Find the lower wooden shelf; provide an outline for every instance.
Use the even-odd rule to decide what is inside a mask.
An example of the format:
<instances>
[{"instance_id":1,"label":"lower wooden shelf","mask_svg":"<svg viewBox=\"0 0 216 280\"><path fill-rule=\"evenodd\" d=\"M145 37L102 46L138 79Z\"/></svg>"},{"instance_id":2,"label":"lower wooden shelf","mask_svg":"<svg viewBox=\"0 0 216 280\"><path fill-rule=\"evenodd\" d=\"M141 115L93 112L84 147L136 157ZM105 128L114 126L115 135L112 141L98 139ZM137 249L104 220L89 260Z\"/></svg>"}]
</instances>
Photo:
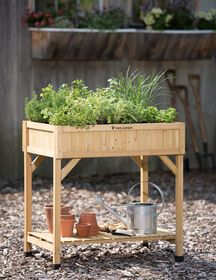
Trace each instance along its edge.
<instances>
[{"instance_id":1,"label":"lower wooden shelf","mask_svg":"<svg viewBox=\"0 0 216 280\"><path fill-rule=\"evenodd\" d=\"M145 241L162 240L166 240L170 242L176 241L175 240L176 235L173 233L169 231L162 229L158 229L157 233L148 235L138 236L112 235L114 234L103 232L99 232L101 233L97 236L88 238L79 238L75 236L71 237L61 237L61 241L62 245L67 244L75 245L78 244L102 243L120 242L133 241ZM30 232L29 231L27 240L30 243L49 250L52 251L53 249L53 234L46 232L40 231L36 231L38 232Z\"/></svg>"}]
</instances>

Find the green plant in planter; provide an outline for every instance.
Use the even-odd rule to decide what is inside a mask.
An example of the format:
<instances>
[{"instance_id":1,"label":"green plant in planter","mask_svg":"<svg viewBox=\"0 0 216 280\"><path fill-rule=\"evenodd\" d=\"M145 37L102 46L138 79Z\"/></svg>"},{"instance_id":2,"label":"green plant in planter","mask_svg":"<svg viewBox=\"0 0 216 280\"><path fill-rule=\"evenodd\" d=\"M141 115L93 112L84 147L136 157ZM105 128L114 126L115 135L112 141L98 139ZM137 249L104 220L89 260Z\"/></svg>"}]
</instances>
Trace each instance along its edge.
<instances>
[{"instance_id":1,"label":"green plant in planter","mask_svg":"<svg viewBox=\"0 0 216 280\"><path fill-rule=\"evenodd\" d=\"M211 9L210 11L206 13L204 12L200 12L196 14L196 24L197 28L202 30L205 29L211 29L216 30L216 9Z\"/></svg>"},{"instance_id":2,"label":"green plant in planter","mask_svg":"<svg viewBox=\"0 0 216 280\"><path fill-rule=\"evenodd\" d=\"M159 8L152 8L150 11L146 12L141 11L140 17L141 21L143 21L147 29L151 30L152 29L157 30L161 30L168 29L170 21L172 20L173 16L166 11Z\"/></svg>"},{"instance_id":3,"label":"green plant in planter","mask_svg":"<svg viewBox=\"0 0 216 280\"><path fill-rule=\"evenodd\" d=\"M76 80L70 85L64 84L56 91L54 90L52 85L49 84L47 87L43 88L41 93L39 96L34 94L31 100L26 99L25 112L27 119L31 119L33 121L44 122L49 123L51 118L55 113L68 105L70 99L75 100L79 98L84 98L89 95L91 91L87 89L82 80Z\"/></svg>"},{"instance_id":4,"label":"green plant in planter","mask_svg":"<svg viewBox=\"0 0 216 280\"><path fill-rule=\"evenodd\" d=\"M147 29L161 30L170 29L193 29L194 27L194 16L192 12L188 9L185 7L179 7L171 6L166 9L154 8L153 8L149 11L145 12L141 11L140 18L144 23Z\"/></svg>"},{"instance_id":5,"label":"green plant in planter","mask_svg":"<svg viewBox=\"0 0 216 280\"><path fill-rule=\"evenodd\" d=\"M42 93L38 96L35 94L31 100L26 100L25 111L27 119L32 121L49 123L55 125L69 125L77 127L84 127L89 125L102 124L115 124L132 123L155 122L171 122L175 120L177 111L173 108L169 108L165 110L161 110L156 107L156 98L161 90L160 84L162 80L162 74L152 75L146 77L138 71L130 73L128 69L126 75L121 74L117 77L109 80L109 86L105 88L97 88L94 92L88 89L82 80L74 80L71 85L62 85L56 92L50 84L42 89Z\"/></svg>"},{"instance_id":6,"label":"green plant in planter","mask_svg":"<svg viewBox=\"0 0 216 280\"><path fill-rule=\"evenodd\" d=\"M93 9L95 2L95 0L80 0L79 3L79 8L83 11L87 13L91 13L91 12Z\"/></svg>"},{"instance_id":7,"label":"green plant in planter","mask_svg":"<svg viewBox=\"0 0 216 280\"><path fill-rule=\"evenodd\" d=\"M194 19L195 21L194 15L190 10L183 6L175 7L176 6L171 6L171 7L167 9L168 13L172 15L172 17L169 23L169 29L177 30L181 29L183 30L194 29Z\"/></svg>"},{"instance_id":8,"label":"green plant in planter","mask_svg":"<svg viewBox=\"0 0 216 280\"><path fill-rule=\"evenodd\" d=\"M84 28L103 29L109 29L114 30L112 29L124 28L125 16L124 12L120 9L116 8L117 9L111 9L107 11L103 11L101 14L99 11L88 13L83 17L82 16L79 20L79 28Z\"/></svg>"},{"instance_id":9,"label":"green plant in planter","mask_svg":"<svg viewBox=\"0 0 216 280\"><path fill-rule=\"evenodd\" d=\"M129 67L125 75L121 74L114 78L108 80L110 85L109 87L113 92L114 94L123 98L131 101L135 104L141 104L145 107L152 105L155 102L158 95L161 94L161 86L160 86L164 72L156 75L152 74L145 77L140 71L136 70L131 73Z\"/></svg>"}]
</instances>

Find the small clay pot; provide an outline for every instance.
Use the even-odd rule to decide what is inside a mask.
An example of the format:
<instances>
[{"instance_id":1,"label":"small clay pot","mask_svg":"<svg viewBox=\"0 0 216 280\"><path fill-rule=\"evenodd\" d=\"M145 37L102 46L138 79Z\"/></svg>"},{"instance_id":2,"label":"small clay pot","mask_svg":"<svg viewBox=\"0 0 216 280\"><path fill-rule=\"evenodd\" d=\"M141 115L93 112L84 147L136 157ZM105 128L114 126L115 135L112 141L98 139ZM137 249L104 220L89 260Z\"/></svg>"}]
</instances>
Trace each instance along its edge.
<instances>
[{"instance_id":1,"label":"small clay pot","mask_svg":"<svg viewBox=\"0 0 216 280\"><path fill-rule=\"evenodd\" d=\"M79 224L80 223L76 224L77 236L81 238L88 238L90 235L91 228L91 224L87 223Z\"/></svg>"},{"instance_id":2,"label":"small clay pot","mask_svg":"<svg viewBox=\"0 0 216 280\"><path fill-rule=\"evenodd\" d=\"M64 237L72 237L73 233L74 225L75 221L75 217L76 216L68 214L70 215L62 215L61 218L61 236Z\"/></svg>"},{"instance_id":3,"label":"small clay pot","mask_svg":"<svg viewBox=\"0 0 216 280\"><path fill-rule=\"evenodd\" d=\"M47 221L48 231L51 233L53 233L53 205L49 204L51 205L46 205L45 207L46 223ZM61 212L62 216L64 214L69 214L70 208L70 207L62 205L61 208Z\"/></svg>"},{"instance_id":4,"label":"small clay pot","mask_svg":"<svg viewBox=\"0 0 216 280\"><path fill-rule=\"evenodd\" d=\"M61 219L75 219L75 215L73 214L72 214L68 213L70 214L65 214L61 215Z\"/></svg>"},{"instance_id":5,"label":"small clay pot","mask_svg":"<svg viewBox=\"0 0 216 280\"><path fill-rule=\"evenodd\" d=\"M83 212L85 213L81 213L79 221L79 224L87 224L85 223L91 224L90 236L95 236L99 234L99 227L97 223L96 214L93 212Z\"/></svg>"}]
</instances>

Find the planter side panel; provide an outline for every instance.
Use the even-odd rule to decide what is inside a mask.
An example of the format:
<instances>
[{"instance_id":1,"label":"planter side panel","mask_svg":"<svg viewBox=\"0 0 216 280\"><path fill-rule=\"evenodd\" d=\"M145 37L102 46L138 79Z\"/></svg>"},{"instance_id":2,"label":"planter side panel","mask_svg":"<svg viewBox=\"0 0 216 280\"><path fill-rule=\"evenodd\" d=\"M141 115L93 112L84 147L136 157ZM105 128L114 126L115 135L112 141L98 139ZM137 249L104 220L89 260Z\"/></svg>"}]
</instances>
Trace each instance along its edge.
<instances>
[{"instance_id":1,"label":"planter side panel","mask_svg":"<svg viewBox=\"0 0 216 280\"><path fill-rule=\"evenodd\" d=\"M70 29L66 30L62 29L55 30L49 29L31 29L32 43L32 57L35 59L43 59L50 60L50 59L91 61L92 60L120 60L125 56L130 59L141 60L186 60L209 59L215 54L216 44L216 33L211 31L179 31L161 31L131 30L124 30L126 29L111 31L94 30Z\"/></svg>"},{"instance_id":2,"label":"planter side panel","mask_svg":"<svg viewBox=\"0 0 216 280\"><path fill-rule=\"evenodd\" d=\"M28 128L28 142L27 151L31 153L45 156L54 157L55 155L55 141L54 132L50 131L39 130L35 129Z\"/></svg>"},{"instance_id":3,"label":"planter side panel","mask_svg":"<svg viewBox=\"0 0 216 280\"><path fill-rule=\"evenodd\" d=\"M118 60L123 58L124 52L124 48L126 41L127 34L116 33L112 32L66 32L32 31L32 57L36 59L55 59L78 60L84 61L87 60L102 60L113 59Z\"/></svg>"},{"instance_id":4,"label":"planter side panel","mask_svg":"<svg viewBox=\"0 0 216 280\"><path fill-rule=\"evenodd\" d=\"M64 131L62 134L61 140L58 145L58 152L56 156L60 158L67 158L80 157L84 158L91 157L101 157L124 156L147 155L159 155L184 154L184 141L183 139L184 135L183 130L180 126L175 129L157 129L138 129L124 130L88 131L84 130L80 131Z\"/></svg>"},{"instance_id":5,"label":"planter side panel","mask_svg":"<svg viewBox=\"0 0 216 280\"><path fill-rule=\"evenodd\" d=\"M164 32L148 33L141 33L137 32L129 35L134 38L128 41L129 59L136 59L157 60L188 60L207 59L211 59L215 53L216 47L216 36L215 32L203 33L193 33L193 32L186 34L182 33L168 33ZM133 44L130 43L133 42Z\"/></svg>"}]
</instances>

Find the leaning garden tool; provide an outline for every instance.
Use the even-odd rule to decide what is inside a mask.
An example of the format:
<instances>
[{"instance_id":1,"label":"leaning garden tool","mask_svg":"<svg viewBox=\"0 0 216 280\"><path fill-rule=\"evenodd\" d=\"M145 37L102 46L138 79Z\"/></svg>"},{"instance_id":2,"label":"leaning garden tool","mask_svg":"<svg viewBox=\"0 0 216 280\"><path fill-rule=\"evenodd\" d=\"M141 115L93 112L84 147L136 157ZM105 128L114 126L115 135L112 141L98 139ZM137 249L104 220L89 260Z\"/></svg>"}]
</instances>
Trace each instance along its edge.
<instances>
[{"instance_id":1,"label":"leaning garden tool","mask_svg":"<svg viewBox=\"0 0 216 280\"><path fill-rule=\"evenodd\" d=\"M171 105L175 108L177 107L177 100L176 83L176 70L172 69L167 69L167 71L165 73L166 81L170 90L171 101ZM184 162L185 170L188 171L189 171L189 159L187 155L187 150L188 150L187 146L188 146L186 142L186 153L184 158Z\"/></svg>"},{"instance_id":2,"label":"leaning garden tool","mask_svg":"<svg viewBox=\"0 0 216 280\"><path fill-rule=\"evenodd\" d=\"M123 206L126 208L126 218L121 217L116 211L116 210L107 205L102 199L101 197L97 196L96 201L98 203L105 207L106 209L118 219L129 229L135 234L138 235L151 234L155 234L157 231L157 219L158 215L162 212L164 205L164 197L163 193L159 187L153 183L152 182L148 182L150 185L157 189L160 194L162 202L162 206L160 210L161 211L157 211L157 205L153 203L149 202L131 202ZM128 193L128 198L135 187L139 185L139 183L137 183L130 189Z\"/></svg>"},{"instance_id":3,"label":"leaning garden tool","mask_svg":"<svg viewBox=\"0 0 216 280\"><path fill-rule=\"evenodd\" d=\"M189 84L191 87L193 95L195 99L196 105L196 110L199 118L200 130L201 137L203 146L203 153L202 157L203 161L203 165L205 169L208 169L209 165L209 163L208 159L210 159L213 168L215 169L216 167L214 155L213 153L209 153L207 136L207 132L206 127L204 114L202 109L200 93L200 75L196 74L189 74L188 77Z\"/></svg>"},{"instance_id":4,"label":"leaning garden tool","mask_svg":"<svg viewBox=\"0 0 216 280\"><path fill-rule=\"evenodd\" d=\"M172 107L173 105L176 109L177 97L176 99L177 96L183 105L183 109L184 107L186 121L188 124L190 132L192 135L192 143L199 165L200 169L201 167L201 158L199 154L199 148L196 140L195 131L193 127L192 119L190 114L190 110L188 110L189 106L188 96L187 89L182 86L178 86L176 83L176 71L173 69L169 69L165 72L166 78L166 80L171 93L171 99ZM188 172L189 170L189 161L188 157L185 157L185 168ZM188 149L186 144L186 146L186 152ZM182 93L183 91L183 95L182 97Z\"/></svg>"},{"instance_id":5,"label":"leaning garden tool","mask_svg":"<svg viewBox=\"0 0 216 280\"><path fill-rule=\"evenodd\" d=\"M175 109L176 107L176 95L174 91L174 90L176 86L176 71L173 69L168 69L165 73L166 80L168 85L171 92L171 104Z\"/></svg>"},{"instance_id":6,"label":"leaning garden tool","mask_svg":"<svg viewBox=\"0 0 216 280\"><path fill-rule=\"evenodd\" d=\"M183 105L185 113L186 122L188 126L188 129L191 135L191 141L194 152L200 169L202 169L202 164L200 151L196 135L195 129L193 124L189 102L188 90L186 86L182 85L177 85L174 89L179 99Z\"/></svg>"}]
</instances>

